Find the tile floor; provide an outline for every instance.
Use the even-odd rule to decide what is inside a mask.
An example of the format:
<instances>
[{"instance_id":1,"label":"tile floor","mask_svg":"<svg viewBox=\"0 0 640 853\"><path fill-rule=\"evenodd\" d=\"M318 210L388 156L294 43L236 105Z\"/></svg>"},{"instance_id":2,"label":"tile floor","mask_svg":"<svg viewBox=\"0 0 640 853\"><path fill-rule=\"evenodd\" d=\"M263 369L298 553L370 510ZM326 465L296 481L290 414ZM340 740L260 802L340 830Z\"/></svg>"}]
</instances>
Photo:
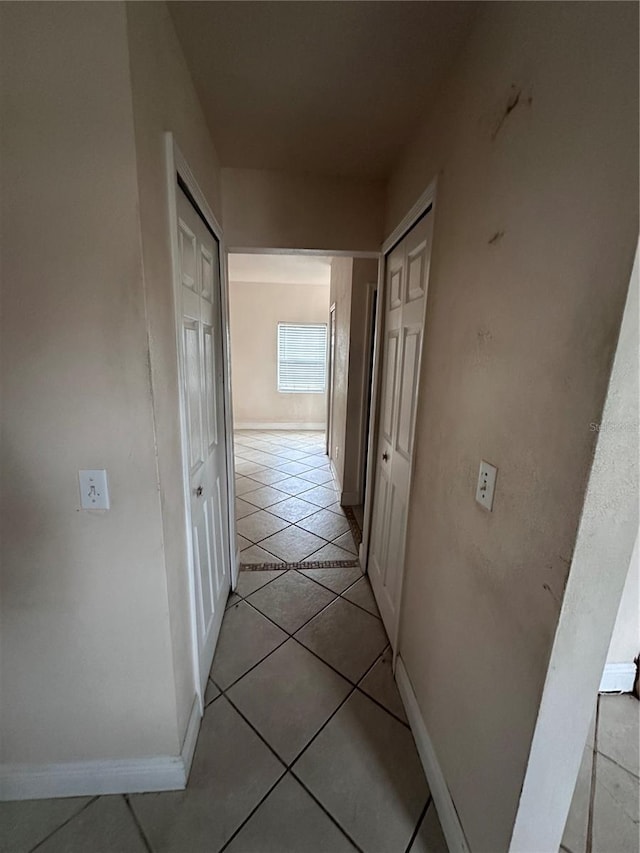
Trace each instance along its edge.
<instances>
[{"instance_id":1,"label":"tile floor","mask_svg":"<svg viewBox=\"0 0 640 853\"><path fill-rule=\"evenodd\" d=\"M179 792L0 804L0 849L5 853L182 853L349 853L448 853L391 671L391 655L368 583L357 567L245 571L227 606L205 698L206 707L187 790Z\"/></svg>"},{"instance_id":2,"label":"tile floor","mask_svg":"<svg viewBox=\"0 0 640 853\"><path fill-rule=\"evenodd\" d=\"M639 820L640 802L639 779L640 749L640 702L630 694L621 695L603 694L598 697L594 719L586 747L561 847L565 853L638 853L640 846L640 825Z\"/></svg>"},{"instance_id":3,"label":"tile floor","mask_svg":"<svg viewBox=\"0 0 640 853\"><path fill-rule=\"evenodd\" d=\"M325 451L324 433L313 431L271 431L244 430L235 432L236 495L237 530L242 565L335 561L356 562L357 552L349 521L339 503L339 496Z\"/></svg>"},{"instance_id":4,"label":"tile floor","mask_svg":"<svg viewBox=\"0 0 640 853\"><path fill-rule=\"evenodd\" d=\"M178 792L0 803L0 853L218 853L348 853L448 853L392 674L389 646L368 581L358 567L349 522L341 512L319 433L237 433L238 534L245 565L236 592L230 595L205 696L206 707L187 790ZM628 696L601 696L561 848L568 853L638 853L638 701ZM317 562L340 560L338 566L317 568ZM266 570L255 570L262 562L276 565Z\"/></svg>"}]
</instances>

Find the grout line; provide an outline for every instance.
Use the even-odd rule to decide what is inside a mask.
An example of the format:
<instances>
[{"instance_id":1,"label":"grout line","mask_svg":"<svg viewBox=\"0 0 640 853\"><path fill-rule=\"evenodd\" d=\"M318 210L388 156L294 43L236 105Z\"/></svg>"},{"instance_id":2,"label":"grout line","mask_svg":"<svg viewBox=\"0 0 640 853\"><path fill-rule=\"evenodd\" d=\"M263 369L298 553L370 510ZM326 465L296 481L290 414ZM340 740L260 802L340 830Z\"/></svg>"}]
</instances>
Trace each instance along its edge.
<instances>
[{"instance_id":1,"label":"grout line","mask_svg":"<svg viewBox=\"0 0 640 853\"><path fill-rule=\"evenodd\" d=\"M605 753L597 750L597 755L604 759L606 761L612 764L617 768L633 778L633 779L637 780L640 778L628 768L618 762Z\"/></svg>"},{"instance_id":2,"label":"grout line","mask_svg":"<svg viewBox=\"0 0 640 853\"><path fill-rule=\"evenodd\" d=\"M352 688L323 724L296 756L291 763L291 769L295 765L333 718L338 712L354 694L358 688L358 684L365 678L380 659L381 655L376 658L363 674L356 684L347 679L352 686Z\"/></svg>"},{"instance_id":3,"label":"grout line","mask_svg":"<svg viewBox=\"0 0 640 853\"><path fill-rule=\"evenodd\" d=\"M374 667L390 646L387 637L387 644L359 679L355 682L324 659L313 650L304 645L296 636L289 633L256 607L247 599L242 599L251 607L275 626L287 634L287 639L280 643L263 658L251 667L223 690L218 683L214 683L222 693L230 689L290 639L294 641L339 676L350 684L353 688L349 695L356 689L406 728L410 728L408 724L397 716L373 697L358 686L370 671ZM298 628L297 633L318 615L332 605L340 596L334 593L334 599Z\"/></svg>"},{"instance_id":4,"label":"grout line","mask_svg":"<svg viewBox=\"0 0 640 853\"><path fill-rule=\"evenodd\" d=\"M258 666L286 642L291 636L283 632L286 634L285 639L280 642L263 657L246 670L242 675L237 678L225 688L222 688L221 684L217 682L210 676L212 681L222 694L225 694L227 690L231 689L238 681ZM260 613L257 608L253 608L257 612L264 617L264 614ZM246 600L245 603L249 604ZM271 620L269 620L275 625Z\"/></svg>"},{"instance_id":5,"label":"grout line","mask_svg":"<svg viewBox=\"0 0 640 853\"><path fill-rule=\"evenodd\" d=\"M410 853L413 844L421 826L426 816L428 809L432 802L432 795L429 793L426 804L425 805L421 812L415 827L405 850L405 853Z\"/></svg>"},{"instance_id":6,"label":"grout line","mask_svg":"<svg viewBox=\"0 0 640 853\"><path fill-rule=\"evenodd\" d=\"M280 577L288 571L285 567L281 570L268 570L271 571L280 571L281 573L265 582L262 586L259 587L247 594L247 596L243 596L236 591L235 594L238 595L241 600L246 600L249 596L271 584ZM280 564L285 566L288 564ZM251 572L247 572L247 574L251 574Z\"/></svg>"},{"instance_id":7,"label":"grout line","mask_svg":"<svg viewBox=\"0 0 640 853\"><path fill-rule=\"evenodd\" d=\"M141 823L136 814L128 794L124 794L124 799L127 807L137 828L143 842L148 852L149 853L154 853L151 843L144 830Z\"/></svg>"},{"instance_id":8,"label":"grout line","mask_svg":"<svg viewBox=\"0 0 640 853\"><path fill-rule=\"evenodd\" d=\"M292 769L288 772L306 792L341 832L351 843L359 853L364 853L364 850L356 842L352 837L341 825L309 787L298 777Z\"/></svg>"},{"instance_id":9,"label":"grout line","mask_svg":"<svg viewBox=\"0 0 640 853\"><path fill-rule=\"evenodd\" d=\"M287 771L285 770L278 778L274 784L270 787L262 798L254 808L250 812L219 850L218 853L223 853L223 852L249 821L286 775Z\"/></svg>"},{"instance_id":10,"label":"grout line","mask_svg":"<svg viewBox=\"0 0 640 853\"><path fill-rule=\"evenodd\" d=\"M592 758L591 779L589 795L586 848L585 853L592 853L593 845L593 829L594 811L595 793L597 781L597 773L598 735L600 712L600 695L598 694L596 702L594 733L594 738L592 750Z\"/></svg>"},{"instance_id":11,"label":"grout line","mask_svg":"<svg viewBox=\"0 0 640 853\"><path fill-rule=\"evenodd\" d=\"M358 686L369 671L378 661L390 646L389 642L378 656L371 666L356 683L325 660L321 656L301 642L294 634L298 632L329 607L339 598L356 607L381 622L380 618L372 614L364 608L348 599L344 599L342 594L323 586L328 591L333 593L334 598L307 620L292 634L263 612L249 600L252 595L275 581L283 575L279 575L245 597L239 596L241 601L246 603L275 626L287 634L287 639L292 639L340 676L356 688L372 702L385 711L397 721L406 728L410 728L407 722L401 718L371 695ZM230 689L246 675L284 644L288 640L284 640L264 657L233 682L226 689ZM209 676L217 688L222 692L222 688ZM344 591L345 592L361 579L360 578ZM293 568L288 571L295 571ZM236 602L235 606L241 602Z\"/></svg>"},{"instance_id":12,"label":"grout line","mask_svg":"<svg viewBox=\"0 0 640 853\"><path fill-rule=\"evenodd\" d=\"M256 542L252 540L248 537L243 534L244 538L251 542L254 545L260 545L260 543L271 537L290 529L292 527L301 532L306 533L310 533L315 536L323 540L325 544L303 559L306 559L316 553L323 548L327 544L335 544L337 539L341 538L343 536L347 533L351 533L352 538L355 545L355 538L353 537L353 533L349 528L341 533L340 533L333 539L328 539L320 534L313 531L306 530L305 528L299 527L297 522L288 522L288 526L280 530L266 536ZM302 519L299 521L303 521L307 518L313 517L311 516L315 514L315 513ZM348 551L348 549L337 546L341 548L348 553L352 553ZM353 559L357 559L357 553L353 554ZM278 519L280 518L273 513L269 513ZM265 508L264 512L269 512L269 510ZM320 508L319 512L321 511L326 508Z\"/></svg>"},{"instance_id":13,"label":"grout line","mask_svg":"<svg viewBox=\"0 0 640 853\"><path fill-rule=\"evenodd\" d=\"M219 851L221 853L248 822L289 771L292 776L304 789L360 853L364 853L351 837L336 819L307 787L305 783L293 772L292 767L330 721L357 689L350 681L351 688L347 694L318 730L300 752L288 763L279 755L255 726L226 693L226 690L222 690L221 694L238 714L254 732L281 764L285 766L285 771L269 789L265 795L240 825ZM379 656L362 676L363 679L373 666L378 662Z\"/></svg>"},{"instance_id":14,"label":"grout line","mask_svg":"<svg viewBox=\"0 0 640 853\"><path fill-rule=\"evenodd\" d=\"M251 721L229 696L224 691L223 695L226 700L236 712L253 731L275 757L284 768L285 772L289 769L287 762L281 757ZM281 779L282 775L278 778Z\"/></svg>"},{"instance_id":15,"label":"grout line","mask_svg":"<svg viewBox=\"0 0 640 853\"><path fill-rule=\"evenodd\" d=\"M94 796L75 813L50 832L33 847L31 848L30 853L32 853L42 846L47 841L61 829L66 826L90 806L99 799L99 796Z\"/></svg>"}]
</instances>

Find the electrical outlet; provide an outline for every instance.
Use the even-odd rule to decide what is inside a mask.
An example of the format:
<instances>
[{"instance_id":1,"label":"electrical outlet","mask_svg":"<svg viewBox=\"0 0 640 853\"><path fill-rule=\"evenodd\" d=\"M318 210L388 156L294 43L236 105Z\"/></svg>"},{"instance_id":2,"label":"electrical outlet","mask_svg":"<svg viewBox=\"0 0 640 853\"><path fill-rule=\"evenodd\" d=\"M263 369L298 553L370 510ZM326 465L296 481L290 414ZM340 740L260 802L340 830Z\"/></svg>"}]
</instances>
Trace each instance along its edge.
<instances>
[{"instance_id":1,"label":"electrical outlet","mask_svg":"<svg viewBox=\"0 0 640 853\"><path fill-rule=\"evenodd\" d=\"M476 500L481 506L491 512L492 510L497 473L497 468L486 461L482 460L480 464L476 494Z\"/></svg>"}]
</instances>

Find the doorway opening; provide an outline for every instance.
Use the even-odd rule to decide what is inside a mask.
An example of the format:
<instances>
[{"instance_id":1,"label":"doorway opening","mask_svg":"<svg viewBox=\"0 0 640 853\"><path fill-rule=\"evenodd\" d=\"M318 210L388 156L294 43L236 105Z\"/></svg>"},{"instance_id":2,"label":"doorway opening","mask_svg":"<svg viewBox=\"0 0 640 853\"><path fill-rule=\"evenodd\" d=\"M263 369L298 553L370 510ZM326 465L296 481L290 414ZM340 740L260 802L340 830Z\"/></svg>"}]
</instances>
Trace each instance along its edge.
<instances>
[{"instance_id":1,"label":"doorway opening","mask_svg":"<svg viewBox=\"0 0 640 853\"><path fill-rule=\"evenodd\" d=\"M371 330L372 289L376 288L377 260L313 254L251 253L229 252L228 262L237 534L237 560L241 571L277 571L295 566L308 571L321 568L353 569L359 576L358 549L361 541L362 515L359 524L352 507L363 504L373 341Z\"/></svg>"}]
</instances>

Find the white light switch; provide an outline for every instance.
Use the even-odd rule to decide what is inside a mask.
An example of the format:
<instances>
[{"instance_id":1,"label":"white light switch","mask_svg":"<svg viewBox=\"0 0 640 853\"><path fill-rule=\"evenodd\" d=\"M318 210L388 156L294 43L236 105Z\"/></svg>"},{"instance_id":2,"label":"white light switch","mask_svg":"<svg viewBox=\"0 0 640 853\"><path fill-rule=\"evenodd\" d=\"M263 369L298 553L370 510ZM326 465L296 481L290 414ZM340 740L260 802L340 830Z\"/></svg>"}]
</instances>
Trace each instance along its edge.
<instances>
[{"instance_id":1,"label":"white light switch","mask_svg":"<svg viewBox=\"0 0 640 853\"><path fill-rule=\"evenodd\" d=\"M476 495L476 501L488 511L492 511L497 473L497 468L482 459L480 465Z\"/></svg>"},{"instance_id":2,"label":"white light switch","mask_svg":"<svg viewBox=\"0 0 640 853\"><path fill-rule=\"evenodd\" d=\"M81 509L91 509L108 510L110 506L106 470L100 469L98 470L79 470L79 477L81 504Z\"/></svg>"}]
</instances>

